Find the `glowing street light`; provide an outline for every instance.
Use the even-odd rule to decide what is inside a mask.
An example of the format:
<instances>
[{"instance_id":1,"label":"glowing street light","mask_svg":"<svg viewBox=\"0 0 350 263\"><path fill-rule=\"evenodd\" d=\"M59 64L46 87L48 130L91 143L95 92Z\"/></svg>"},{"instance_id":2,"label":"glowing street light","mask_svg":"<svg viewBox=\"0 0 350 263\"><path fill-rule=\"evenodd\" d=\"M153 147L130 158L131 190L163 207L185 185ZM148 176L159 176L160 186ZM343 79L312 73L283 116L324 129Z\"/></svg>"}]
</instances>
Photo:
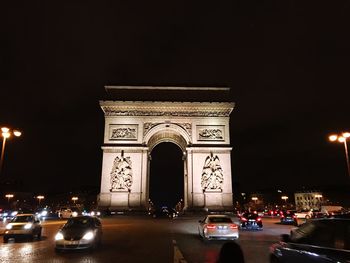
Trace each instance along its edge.
<instances>
[{"instance_id":1,"label":"glowing street light","mask_svg":"<svg viewBox=\"0 0 350 263\"><path fill-rule=\"evenodd\" d=\"M251 200L253 200L256 204L258 200L258 197L252 197Z\"/></svg>"},{"instance_id":2,"label":"glowing street light","mask_svg":"<svg viewBox=\"0 0 350 263\"><path fill-rule=\"evenodd\" d=\"M3 166L4 156L6 141L6 139L10 138L12 134L16 137L17 137L21 136L21 132L17 130L15 130L11 131L10 129L6 127L2 127L1 130L1 134L3 138L2 147L0 163L0 176L1 174L2 168Z\"/></svg>"},{"instance_id":3,"label":"glowing street light","mask_svg":"<svg viewBox=\"0 0 350 263\"><path fill-rule=\"evenodd\" d=\"M10 199L14 197L14 195L12 194L6 194L5 196L8 200L8 204L10 200Z\"/></svg>"},{"instance_id":4,"label":"glowing street light","mask_svg":"<svg viewBox=\"0 0 350 263\"><path fill-rule=\"evenodd\" d=\"M288 199L288 196L281 196L281 199L285 201L286 203Z\"/></svg>"},{"instance_id":5,"label":"glowing street light","mask_svg":"<svg viewBox=\"0 0 350 263\"><path fill-rule=\"evenodd\" d=\"M39 205L40 206L41 199L42 201L45 197L42 195L38 195L36 198L38 199Z\"/></svg>"},{"instance_id":6,"label":"glowing street light","mask_svg":"<svg viewBox=\"0 0 350 263\"><path fill-rule=\"evenodd\" d=\"M346 158L348 174L349 178L350 176L350 166L348 153L347 144L347 140L350 136L350 134L349 132L345 132L340 135L336 134L333 134L329 136L329 140L332 142L336 142L343 143L344 145Z\"/></svg>"},{"instance_id":7,"label":"glowing street light","mask_svg":"<svg viewBox=\"0 0 350 263\"><path fill-rule=\"evenodd\" d=\"M74 203L75 205L75 203L78 199L78 197L73 197L71 198Z\"/></svg>"}]
</instances>

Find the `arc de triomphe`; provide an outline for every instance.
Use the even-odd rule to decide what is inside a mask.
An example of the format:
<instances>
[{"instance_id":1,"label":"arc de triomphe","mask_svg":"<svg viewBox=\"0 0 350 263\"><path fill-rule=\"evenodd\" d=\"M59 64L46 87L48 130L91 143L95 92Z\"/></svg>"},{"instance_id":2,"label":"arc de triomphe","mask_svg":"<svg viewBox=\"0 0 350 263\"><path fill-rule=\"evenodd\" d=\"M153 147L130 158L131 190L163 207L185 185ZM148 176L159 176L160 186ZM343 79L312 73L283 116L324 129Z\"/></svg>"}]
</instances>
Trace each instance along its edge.
<instances>
[{"instance_id":1,"label":"arc de triomphe","mask_svg":"<svg viewBox=\"0 0 350 263\"><path fill-rule=\"evenodd\" d=\"M105 100L99 102L104 113L105 119L102 172L100 193L98 202L100 207L115 209L124 209L145 210L148 206L149 195L150 165L151 161L150 154L155 146L163 142L170 142L176 144L183 153L184 170L183 174L184 186L184 209L208 209L223 210L232 208L231 155L229 121L229 117L234 107L234 102L182 102L148 101L118 101ZM168 87L142 87L151 92L163 91L172 88ZM113 86L109 89L122 89L127 87ZM209 88L194 88L203 91ZM179 93L184 89L191 88L178 88Z\"/></svg>"}]
</instances>

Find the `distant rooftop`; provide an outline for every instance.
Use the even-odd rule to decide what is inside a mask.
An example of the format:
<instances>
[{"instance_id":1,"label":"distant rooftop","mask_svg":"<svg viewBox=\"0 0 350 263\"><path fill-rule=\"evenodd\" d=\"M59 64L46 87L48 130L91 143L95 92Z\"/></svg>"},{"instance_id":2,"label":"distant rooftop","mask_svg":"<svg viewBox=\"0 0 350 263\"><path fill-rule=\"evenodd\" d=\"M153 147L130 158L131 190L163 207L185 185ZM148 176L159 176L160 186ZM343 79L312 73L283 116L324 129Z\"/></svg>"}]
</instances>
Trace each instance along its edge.
<instances>
[{"instance_id":1,"label":"distant rooftop","mask_svg":"<svg viewBox=\"0 0 350 263\"><path fill-rule=\"evenodd\" d=\"M232 102L231 89L228 87L190 87L158 86L105 86L106 91L108 100L129 101L177 101L196 102L194 101L203 102Z\"/></svg>"}]
</instances>

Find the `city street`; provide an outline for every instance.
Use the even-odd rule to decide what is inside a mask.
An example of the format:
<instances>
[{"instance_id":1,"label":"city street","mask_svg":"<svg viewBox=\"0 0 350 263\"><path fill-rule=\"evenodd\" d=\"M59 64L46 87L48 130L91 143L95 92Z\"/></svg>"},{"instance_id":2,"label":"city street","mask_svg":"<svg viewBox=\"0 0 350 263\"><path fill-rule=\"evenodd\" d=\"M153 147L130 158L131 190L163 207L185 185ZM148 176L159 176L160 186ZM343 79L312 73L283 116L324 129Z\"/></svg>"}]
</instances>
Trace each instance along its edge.
<instances>
[{"instance_id":1,"label":"city street","mask_svg":"<svg viewBox=\"0 0 350 263\"><path fill-rule=\"evenodd\" d=\"M59 228L65 221L56 220L42 222L43 228L42 239L31 241L11 241L7 244L3 244L2 237L0 248L0 262L116 262L186 262L190 263L201 262L214 262L222 245L226 241L216 241L204 242L199 238L197 229L199 216L188 216L172 219L155 219L145 216L127 216L122 215L101 219L103 226L103 244L93 252L83 251L58 253L54 252L54 236ZM278 224L279 218L263 218L264 226L264 231L240 231L240 237L238 242L242 247L247 263L268 262L268 253L270 244L276 242L281 234L290 232L291 226ZM0 230L2 234L5 226L2 223ZM238 219L233 216L234 222Z\"/></svg>"}]
</instances>

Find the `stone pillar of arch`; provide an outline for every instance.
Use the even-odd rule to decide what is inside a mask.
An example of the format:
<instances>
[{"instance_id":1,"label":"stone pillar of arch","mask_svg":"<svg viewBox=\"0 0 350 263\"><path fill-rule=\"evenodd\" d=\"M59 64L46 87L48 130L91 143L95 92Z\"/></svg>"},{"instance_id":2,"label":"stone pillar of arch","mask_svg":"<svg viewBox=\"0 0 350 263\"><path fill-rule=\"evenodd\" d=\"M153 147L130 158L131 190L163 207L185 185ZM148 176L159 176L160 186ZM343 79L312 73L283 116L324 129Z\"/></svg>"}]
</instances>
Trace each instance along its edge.
<instances>
[{"instance_id":1,"label":"stone pillar of arch","mask_svg":"<svg viewBox=\"0 0 350 263\"><path fill-rule=\"evenodd\" d=\"M203 209L210 210L221 210L232 209L231 152L229 133L229 117L234 107L234 103L222 102L159 102L135 101L101 101L100 105L105 115L105 126L101 183L99 198L99 207L114 210L145 210L149 207L150 155L154 147L163 142L170 142L176 144L183 151L184 171L183 175L184 185L184 207L189 210Z\"/></svg>"}]
</instances>

